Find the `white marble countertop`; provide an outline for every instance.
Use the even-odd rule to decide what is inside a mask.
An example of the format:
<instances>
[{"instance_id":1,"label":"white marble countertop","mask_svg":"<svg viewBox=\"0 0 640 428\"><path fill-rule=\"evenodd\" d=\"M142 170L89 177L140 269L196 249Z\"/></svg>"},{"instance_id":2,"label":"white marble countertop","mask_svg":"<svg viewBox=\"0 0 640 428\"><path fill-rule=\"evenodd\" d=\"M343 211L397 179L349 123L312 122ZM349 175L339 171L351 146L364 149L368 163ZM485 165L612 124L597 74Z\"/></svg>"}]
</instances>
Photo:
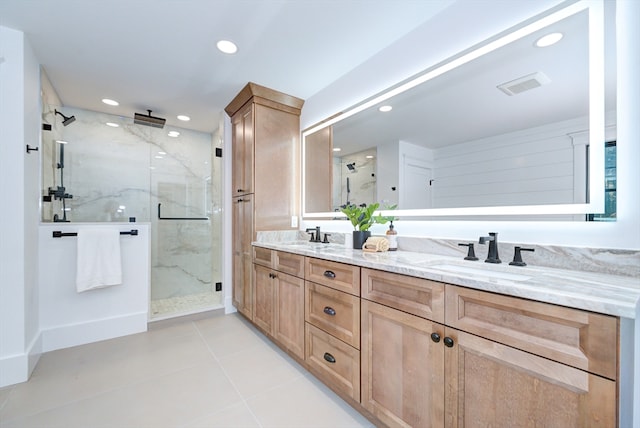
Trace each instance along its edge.
<instances>
[{"instance_id":1,"label":"white marble countertop","mask_svg":"<svg viewBox=\"0 0 640 428\"><path fill-rule=\"evenodd\" d=\"M504 263L497 265L485 263L481 261L467 261L457 257L405 251L371 253L346 248L342 245L313 243L302 241L293 242L253 242L255 246L294 253L312 257L412 276L513 296L606 314L633 319L639 316L640 302L640 279L632 277L531 266L517 267Z\"/></svg>"}]
</instances>

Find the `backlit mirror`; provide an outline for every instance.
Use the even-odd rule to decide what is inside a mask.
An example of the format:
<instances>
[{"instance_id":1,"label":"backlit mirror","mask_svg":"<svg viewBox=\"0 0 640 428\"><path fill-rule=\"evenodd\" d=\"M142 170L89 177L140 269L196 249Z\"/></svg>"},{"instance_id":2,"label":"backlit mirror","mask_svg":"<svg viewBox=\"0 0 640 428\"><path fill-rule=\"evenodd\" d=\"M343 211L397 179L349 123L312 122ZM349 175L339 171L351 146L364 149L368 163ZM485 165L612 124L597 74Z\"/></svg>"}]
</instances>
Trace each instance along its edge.
<instances>
[{"instance_id":1,"label":"backlit mirror","mask_svg":"<svg viewBox=\"0 0 640 428\"><path fill-rule=\"evenodd\" d=\"M578 2L470 49L410 80L401 84L303 132L304 164L304 216L311 218L334 217L342 204L379 202L399 205L395 215L427 217L438 216L545 216L552 219L585 219L585 214L603 212L605 187L604 166L605 142L615 140L615 59L604 53L604 6L598 2ZM545 48L535 45L542 37L554 33L563 34L558 42ZM390 111L379 111L389 105Z\"/></svg>"}]
</instances>

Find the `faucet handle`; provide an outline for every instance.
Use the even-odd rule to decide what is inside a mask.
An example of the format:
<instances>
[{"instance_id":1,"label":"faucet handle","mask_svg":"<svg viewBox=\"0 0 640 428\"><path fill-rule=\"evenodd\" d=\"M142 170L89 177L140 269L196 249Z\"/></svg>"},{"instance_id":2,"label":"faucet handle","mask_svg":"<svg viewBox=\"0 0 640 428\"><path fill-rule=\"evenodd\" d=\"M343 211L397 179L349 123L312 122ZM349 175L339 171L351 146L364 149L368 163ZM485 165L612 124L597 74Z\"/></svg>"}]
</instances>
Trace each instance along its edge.
<instances>
[{"instance_id":1,"label":"faucet handle","mask_svg":"<svg viewBox=\"0 0 640 428\"><path fill-rule=\"evenodd\" d=\"M457 244L460 246L466 246L468 247L468 251L467 256L463 259L474 261L478 260L478 259L475 254L474 247L474 243L470 243L466 244L462 243Z\"/></svg>"},{"instance_id":2,"label":"faucet handle","mask_svg":"<svg viewBox=\"0 0 640 428\"><path fill-rule=\"evenodd\" d=\"M521 252L524 251L534 252L535 250L532 248L523 248L519 246L516 246L515 248L513 261L509 263L509 265L518 266L526 266L526 264L523 260L522 257Z\"/></svg>"},{"instance_id":3,"label":"faucet handle","mask_svg":"<svg viewBox=\"0 0 640 428\"><path fill-rule=\"evenodd\" d=\"M326 244L330 243L328 239L329 238L327 237L332 235L328 233L324 233L324 238L322 242L323 243L328 243Z\"/></svg>"},{"instance_id":4,"label":"faucet handle","mask_svg":"<svg viewBox=\"0 0 640 428\"><path fill-rule=\"evenodd\" d=\"M310 234L310 242L316 242L315 231L317 230L314 228L307 228L306 231L306 233Z\"/></svg>"}]
</instances>

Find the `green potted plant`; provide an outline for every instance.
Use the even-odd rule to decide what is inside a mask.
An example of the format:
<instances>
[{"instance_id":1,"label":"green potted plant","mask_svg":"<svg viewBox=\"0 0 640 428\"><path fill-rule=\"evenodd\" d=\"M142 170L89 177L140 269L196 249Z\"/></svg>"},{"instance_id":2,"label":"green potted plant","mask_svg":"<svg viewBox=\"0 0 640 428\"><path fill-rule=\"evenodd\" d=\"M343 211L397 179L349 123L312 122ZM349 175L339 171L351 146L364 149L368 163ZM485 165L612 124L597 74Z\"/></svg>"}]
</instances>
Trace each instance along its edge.
<instances>
[{"instance_id":1,"label":"green potted plant","mask_svg":"<svg viewBox=\"0 0 640 428\"><path fill-rule=\"evenodd\" d=\"M345 205L341 206L341 212L345 214L353 226L354 227L353 236L353 249L362 249L362 246L371 235L369 228L374 224L384 224L395 218L392 217L385 217L379 214L378 216L374 216L375 211L379 208L380 204L378 203L374 203L367 206L366 204L357 205L353 204Z\"/></svg>"}]
</instances>

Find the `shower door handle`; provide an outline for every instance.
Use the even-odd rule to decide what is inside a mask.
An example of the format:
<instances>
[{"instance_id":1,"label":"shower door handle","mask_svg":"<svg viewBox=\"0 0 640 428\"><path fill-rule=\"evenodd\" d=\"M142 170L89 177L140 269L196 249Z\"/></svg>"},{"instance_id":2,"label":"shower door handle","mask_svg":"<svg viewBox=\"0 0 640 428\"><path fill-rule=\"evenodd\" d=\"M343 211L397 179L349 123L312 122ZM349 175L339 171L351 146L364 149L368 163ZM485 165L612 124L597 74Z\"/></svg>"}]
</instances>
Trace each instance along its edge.
<instances>
[{"instance_id":1,"label":"shower door handle","mask_svg":"<svg viewBox=\"0 0 640 428\"><path fill-rule=\"evenodd\" d=\"M157 207L158 215L158 219L161 220L209 220L209 217L203 217L199 218L195 217L188 218L176 217L162 217L161 214L161 203L158 203L158 209Z\"/></svg>"}]
</instances>

